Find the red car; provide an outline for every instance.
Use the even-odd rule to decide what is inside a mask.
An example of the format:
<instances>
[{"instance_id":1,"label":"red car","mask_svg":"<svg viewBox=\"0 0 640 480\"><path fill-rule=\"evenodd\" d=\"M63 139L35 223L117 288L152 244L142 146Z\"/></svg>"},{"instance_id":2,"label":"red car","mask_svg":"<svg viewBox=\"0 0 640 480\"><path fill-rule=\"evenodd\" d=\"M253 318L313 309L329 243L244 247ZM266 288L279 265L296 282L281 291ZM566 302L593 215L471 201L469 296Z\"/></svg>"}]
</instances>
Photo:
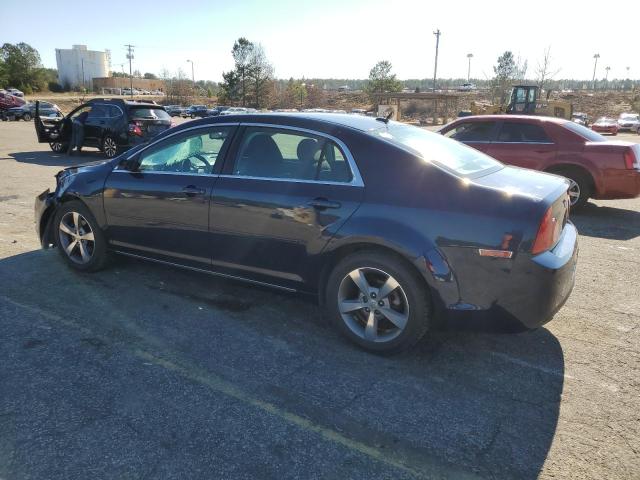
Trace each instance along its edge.
<instances>
[{"instance_id":1,"label":"red car","mask_svg":"<svg viewBox=\"0 0 640 480\"><path fill-rule=\"evenodd\" d=\"M634 198L640 195L640 144L618 141L610 141L593 131L572 121L557 118L530 116L502 115L486 115L460 118L442 128L439 133L473 147L507 164L562 175L571 181L570 193L572 208L582 207L589 198L602 199L613 199Z\"/></svg>"},{"instance_id":2,"label":"red car","mask_svg":"<svg viewBox=\"0 0 640 480\"><path fill-rule=\"evenodd\" d=\"M619 128L618 122L614 118L602 117L592 124L591 129L599 133L605 133L613 135L617 135Z\"/></svg>"}]
</instances>

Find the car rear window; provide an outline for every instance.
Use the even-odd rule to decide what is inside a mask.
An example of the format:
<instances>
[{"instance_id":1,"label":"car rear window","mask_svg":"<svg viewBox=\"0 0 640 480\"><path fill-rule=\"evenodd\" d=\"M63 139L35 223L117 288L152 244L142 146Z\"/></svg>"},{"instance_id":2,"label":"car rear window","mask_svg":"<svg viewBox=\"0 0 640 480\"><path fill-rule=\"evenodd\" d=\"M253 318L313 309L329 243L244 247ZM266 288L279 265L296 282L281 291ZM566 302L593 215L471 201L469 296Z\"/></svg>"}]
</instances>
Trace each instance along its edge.
<instances>
[{"instance_id":1,"label":"car rear window","mask_svg":"<svg viewBox=\"0 0 640 480\"><path fill-rule=\"evenodd\" d=\"M130 109L130 115L132 119L140 119L142 120L146 119L161 120L166 120L171 121L171 117L165 110L161 108L139 107L134 107Z\"/></svg>"},{"instance_id":2,"label":"car rear window","mask_svg":"<svg viewBox=\"0 0 640 480\"><path fill-rule=\"evenodd\" d=\"M511 143L552 143L550 139L541 125L519 122L504 122L497 139L498 142Z\"/></svg>"},{"instance_id":3,"label":"car rear window","mask_svg":"<svg viewBox=\"0 0 640 480\"><path fill-rule=\"evenodd\" d=\"M573 132L585 139L591 142L602 142L607 140L603 136L592 130L574 122L564 122L563 126Z\"/></svg>"},{"instance_id":4,"label":"car rear window","mask_svg":"<svg viewBox=\"0 0 640 480\"><path fill-rule=\"evenodd\" d=\"M417 127L391 122L384 127L370 132L374 135L413 152L424 159L447 169L460 176L470 176L487 170L503 167L500 162L477 150L438 134Z\"/></svg>"}]
</instances>

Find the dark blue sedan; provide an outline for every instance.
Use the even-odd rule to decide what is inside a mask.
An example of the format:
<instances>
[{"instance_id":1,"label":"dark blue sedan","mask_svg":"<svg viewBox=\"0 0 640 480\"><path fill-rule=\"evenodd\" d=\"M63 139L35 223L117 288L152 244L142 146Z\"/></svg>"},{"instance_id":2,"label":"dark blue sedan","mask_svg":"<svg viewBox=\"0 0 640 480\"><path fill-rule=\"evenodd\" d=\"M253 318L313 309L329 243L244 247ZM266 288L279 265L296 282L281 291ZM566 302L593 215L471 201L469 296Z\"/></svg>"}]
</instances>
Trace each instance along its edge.
<instances>
[{"instance_id":1,"label":"dark blue sedan","mask_svg":"<svg viewBox=\"0 0 640 480\"><path fill-rule=\"evenodd\" d=\"M415 343L440 319L463 317L471 321L498 317L521 327L535 328L550 320L572 291L577 254L577 231L569 221L568 182L561 177L507 166L478 151L434 133L400 123L354 115L304 113L300 114L260 114L207 118L178 126L114 159L97 164L69 168L58 173L56 192L45 191L36 199L36 228L44 247L55 246L68 265L80 271L96 271L105 266L112 252L262 285L316 295L334 324L355 343L375 352L397 352Z\"/></svg>"}]
</instances>

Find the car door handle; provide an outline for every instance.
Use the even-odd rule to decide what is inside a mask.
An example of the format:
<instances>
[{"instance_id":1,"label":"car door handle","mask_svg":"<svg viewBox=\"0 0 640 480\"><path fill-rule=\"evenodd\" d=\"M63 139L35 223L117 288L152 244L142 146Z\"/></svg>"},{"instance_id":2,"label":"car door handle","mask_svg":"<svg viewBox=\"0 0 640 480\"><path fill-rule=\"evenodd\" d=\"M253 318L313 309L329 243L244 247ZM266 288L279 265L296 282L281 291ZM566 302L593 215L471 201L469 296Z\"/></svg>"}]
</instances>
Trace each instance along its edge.
<instances>
[{"instance_id":1,"label":"car door handle","mask_svg":"<svg viewBox=\"0 0 640 480\"><path fill-rule=\"evenodd\" d=\"M193 185L190 185L183 188L182 191L186 196L190 196L203 195L205 194L205 189L199 188Z\"/></svg>"},{"instance_id":2,"label":"car door handle","mask_svg":"<svg viewBox=\"0 0 640 480\"><path fill-rule=\"evenodd\" d=\"M312 200L307 204L319 210L330 209L337 209L341 207L341 203L337 202L331 201L325 198L316 198Z\"/></svg>"}]
</instances>

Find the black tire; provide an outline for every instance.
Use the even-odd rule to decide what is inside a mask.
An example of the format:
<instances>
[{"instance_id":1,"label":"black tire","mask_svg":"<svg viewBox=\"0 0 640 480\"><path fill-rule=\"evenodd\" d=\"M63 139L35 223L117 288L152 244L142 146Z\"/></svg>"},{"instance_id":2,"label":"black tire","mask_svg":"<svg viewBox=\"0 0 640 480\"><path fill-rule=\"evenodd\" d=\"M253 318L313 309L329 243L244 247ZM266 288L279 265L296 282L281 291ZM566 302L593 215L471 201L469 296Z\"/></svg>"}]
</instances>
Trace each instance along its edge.
<instances>
[{"instance_id":1,"label":"black tire","mask_svg":"<svg viewBox=\"0 0 640 480\"><path fill-rule=\"evenodd\" d=\"M105 136L103 139L101 149L105 156L110 159L116 157L120 152L117 143L113 137L109 136Z\"/></svg>"},{"instance_id":2,"label":"black tire","mask_svg":"<svg viewBox=\"0 0 640 480\"><path fill-rule=\"evenodd\" d=\"M30 114L28 113L24 113L22 117L22 120L27 121L27 122L32 120L32 118Z\"/></svg>"},{"instance_id":3,"label":"black tire","mask_svg":"<svg viewBox=\"0 0 640 480\"><path fill-rule=\"evenodd\" d=\"M588 201L593 192L593 183L589 175L579 170L571 169L565 169L551 172L562 176L576 183L577 185L579 193L577 200L570 205L571 210L576 211L582 209Z\"/></svg>"},{"instance_id":4,"label":"black tire","mask_svg":"<svg viewBox=\"0 0 640 480\"><path fill-rule=\"evenodd\" d=\"M191 119L195 119L196 117L196 116L192 114L190 117Z\"/></svg>"},{"instance_id":5,"label":"black tire","mask_svg":"<svg viewBox=\"0 0 640 480\"><path fill-rule=\"evenodd\" d=\"M89 209L81 202L81 201L73 200L64 203L57 209L52 227L55 244L59 253L67 265L78 271L87 272L94 272L103 269L108 261L108 256L106 240L94 217ZM81 263L72 259L80 255L78 246L73 248L71 251L73 255L68 254L65 250L64 246L65 238L69 238L61 230L60 225L63 220L67 218L67 213L73 216L74 212L82 216L84 228L88 225L93 233L93 244L92 248L85 247L91 256L88 261Z\"/></svg>"},{"instance_id":6,"label":"black tire","mask_svg":"<svg viewBox=\"0 0 640 480\"><path fill-rule=\"evenodd\" d=\"M65 153L68 149L68 144L64 142L50 142L49 145L52 151L56 153Z\"/></svg>"},{"instance_id":7,"label":"black tire","mask_svg":"<svg viewBox=\"0 0 640 480\"><path fill-rule=\"evenodd\" d=\"M326 295L324 304L327 315L342 334L361 347L372 352L382 354L395 354L410 348L418 342L428 331L431 321L430 298L428 288L424 282L408 263L396 255L375 250L366 250L361 252L348 255L335 266L328 278L325 291ZM386 273L395 279L401 288L394 291L388 298L401 292L408 306L408 318L403 329L398 329L399 333L387 341L374 341L364 338L353 330L344 319L339 309L341 286L351 272L358 269ZM357 322L359 315L370 315L361 310L348 317L353 319L352 324ZM380 300L372 300L375 296L371 295L368 301L374 303Z\"/></svg>"}]
</instances>

